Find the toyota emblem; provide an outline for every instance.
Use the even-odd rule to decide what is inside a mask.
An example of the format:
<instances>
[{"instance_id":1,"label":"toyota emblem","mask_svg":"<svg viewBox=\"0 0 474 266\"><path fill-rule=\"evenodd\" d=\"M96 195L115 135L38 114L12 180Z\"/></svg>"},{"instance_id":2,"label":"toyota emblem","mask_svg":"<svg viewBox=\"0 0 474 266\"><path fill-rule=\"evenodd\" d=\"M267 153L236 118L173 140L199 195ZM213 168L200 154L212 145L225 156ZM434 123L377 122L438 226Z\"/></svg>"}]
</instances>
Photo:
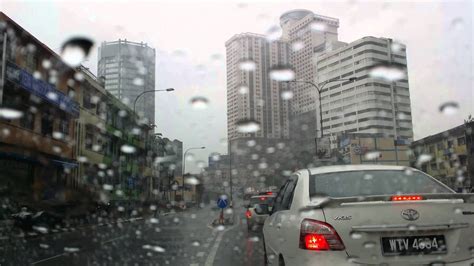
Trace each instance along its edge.
<instances>
[{"instance_id":1,"label":"toyota emblem","mask_svg":"<svg viewBox=\"0 0 474 266\"><path fill-rule=\"evenodd\" d=\"M412 221L417 220L419 217L419 212L413 209L406 209L401 212L402 219L403 217L405 220Z\"/></svg>"}]
</instances>

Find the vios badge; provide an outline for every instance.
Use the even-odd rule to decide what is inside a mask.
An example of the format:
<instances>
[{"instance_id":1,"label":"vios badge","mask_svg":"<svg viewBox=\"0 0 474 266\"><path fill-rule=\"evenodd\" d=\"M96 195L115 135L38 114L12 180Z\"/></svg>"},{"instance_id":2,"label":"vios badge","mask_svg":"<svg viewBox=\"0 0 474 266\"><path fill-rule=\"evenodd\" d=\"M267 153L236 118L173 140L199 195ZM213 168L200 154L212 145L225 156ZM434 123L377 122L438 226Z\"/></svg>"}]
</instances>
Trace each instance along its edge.
<instances>
[{"instance_id":1,"label":"vios badge","mask_svg":"<svg viewBox=\"0 0 474 266\"><path fill-rule=\"evenodd\" d=\"M419 212L413 209L406 209L401 212L402 219L403 217L405 220L412 221L417 220L419 217Z\"/></svg>"}]
</instances>

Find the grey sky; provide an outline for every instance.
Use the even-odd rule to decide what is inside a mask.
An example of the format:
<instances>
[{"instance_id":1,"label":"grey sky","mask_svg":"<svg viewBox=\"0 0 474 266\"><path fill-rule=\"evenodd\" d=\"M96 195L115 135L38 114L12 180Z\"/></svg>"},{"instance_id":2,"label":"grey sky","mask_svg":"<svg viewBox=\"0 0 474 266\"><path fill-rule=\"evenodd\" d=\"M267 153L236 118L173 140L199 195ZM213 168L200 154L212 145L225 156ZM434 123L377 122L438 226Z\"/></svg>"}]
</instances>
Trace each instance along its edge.
<instances>
[{"instance_id":1,"label":"grey sky","mask_svg":"<svg viewBox=\"0 0 474 266\"><path fill-rule=\"evenodd\" d=\"M263 33L273 25L278 24L278 18L284 12L291 9L302 8L311 10L318 14L340 18L339 40L349 42L365 36L386 37L401 41L407 45L408 63L415 140L460 124L469 113L474 114L472 42L474 34L472 25L473 5L471 1L420 2L396 1L350 1L260 1L244 2L222 1L211 2L185 1L85 1L0 1L0 9L51 48L56 51L69 36L86 35L97 43L88 61L83 63L96 74L97 48L100 42L126 38L133 41L144 41L157 50L156 82L157 88L175 87L175 93L157 94L156 111L159 133L184 141L184 147L205 146L209 148L195 153L198 160L207 161L207 155L212 152L226 152L226 146L220 141L226 137L226 110L225 43L232 35L243 32ZM460 111L454 116L446 116L439 113L438 109L441 103L454 101L460 104ZM204 96L210 100L209 108L202 110L193 109L189 102L193 96ZM197 171L195 163L188 162L187 169Z\"/></svg>"}]
</instances>

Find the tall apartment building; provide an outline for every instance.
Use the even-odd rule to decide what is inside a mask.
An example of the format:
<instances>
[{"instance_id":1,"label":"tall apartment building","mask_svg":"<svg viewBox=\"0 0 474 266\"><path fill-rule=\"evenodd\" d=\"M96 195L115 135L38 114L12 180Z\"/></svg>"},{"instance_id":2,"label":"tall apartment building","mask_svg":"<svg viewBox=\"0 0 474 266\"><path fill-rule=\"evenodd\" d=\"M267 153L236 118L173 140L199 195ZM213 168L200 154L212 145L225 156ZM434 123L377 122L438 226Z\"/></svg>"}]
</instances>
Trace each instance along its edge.
<instances>
[{"instance_id":1,"label":"tall apartment building","mask_svg":"<svg viewBox=\"0 0 474 266\"><path fill-rule=\"evenodd\" d=\"M105 89L123 101L128 103L129 107L133 109L133 103L136 97L145 90L155 90L155 50L144 43L137 43L119 39L118 41L108 42L103 42L99 48L98 59L98 76L105 78ZM155 119L155 95L149 92L146 97L142 97L137 101L136 108L136 112L147 118L150 123L154 123Z\"/></svg>"},{"instance_id":2,"label":"tall apartment building","mask_svg":"<svg viewBox=\"0 0 474 266\"><path fill-rule=\"evenodd\" d=\"M294 68L295 74L295 80L315 82L317 78L315 59L317 55L331 47L337 47L344 43L338 42L338 31L339 23L338 19L315 14L308 10L297 9L284 13L280 18L280 23L283 32L282 39L292 48L289 53L289 63ZM291 114L292 118L290 122L290 136L293 142L294 152L299 153L306 151L311 154L315 154L315 145L310 145L315 142L319 128L319 107L317 93L314 87L308 84L302 83L292 83L291 86L294 96L291 102Z\"/></svg>"},{"instance_id":3,"label":"tall apartment building","mask_svg":"<svg viewBox=\"0 0 474 266\"><path fill-rule=\"evenodd\" d=\"M234 36L226 42L227 70L227 101L228 139L231 140L248 137L271 139L288 138L289 132L288 118L290 105L288 100L282 98L282 92L288 89L288 85L284 83L278 82L270 79L268 74L272 67L284 65L288 65L288 48L285 42L278 41L272 42L268 42L264 35L249 33L242 33ZM244 119L252 119L257 121L260 125L260 130L254 133L244 133L238 132L236 123ZM253 70L242 70L242 62L247 62Z\"/></svg>"},{"instance_id":4,"label":"tall apartment building","mask_svg":"<svg viewBox=\"0 0 474 266\"><path fill-rule=\"evenodd\" d=\"M409 88L407 77L393 81L370 76L370 71L378 65L394 66L401 71L406 72L407 61L406 56L406 46L398 43L394 45L392 39L369 37L364 37L340 48L325 53L317 57L317 64L318 82L321 87L327 80L357 77L357 82L345 81L328 83L321 91L323 117L323 131L325 136L331 136L332 148L336 147L336 136L343 133L364 133L383 134L388 137L413 141L412 121Z\"/></svg>"}]
</instances>

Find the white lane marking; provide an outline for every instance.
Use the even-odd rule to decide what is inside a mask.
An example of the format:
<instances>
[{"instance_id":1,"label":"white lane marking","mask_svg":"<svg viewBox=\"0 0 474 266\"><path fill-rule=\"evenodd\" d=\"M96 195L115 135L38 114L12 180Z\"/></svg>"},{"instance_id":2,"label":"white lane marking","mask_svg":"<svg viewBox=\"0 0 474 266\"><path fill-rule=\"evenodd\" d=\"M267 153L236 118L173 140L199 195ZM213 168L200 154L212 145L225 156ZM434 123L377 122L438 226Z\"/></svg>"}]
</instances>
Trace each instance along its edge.
<instances>
[{"instance_id":1,"label":"white lane marking","mask_svg":"<svg viewBox=\"0 0 474 266\"><path fill-rule=\"evenodd\" d=\"M212 266L214 263L215 258L217 253L217 251L224 235L226 232L236 227L236 225L233 226L228 228L224 230L219 233L211 250L209 253L209 255L206 260L205 265L206 266Z\"/></svg>"},{"instance_id":2,"label":"white lane marking","mask_svg":"<svg viewBox=\"0 0 474 266\"><path fill-rule=\"evenodd\" d=\"M124 236L126 235L118 237L112 239L106 240L108 241L101 242L102 245L108 243L121 239L126 237Z\"/></svg>"},{"instance_id":3,"label":"white lane marking","mask_svg":"<svg viewBox=\"0 0 474 266\"><path fill-rule=\"evenodd\" d=\"M31 264L33 265L43 262L53 259L60 257L66 254L67 253L63 253L47 258L34 262Z\"/></svg>"}]
</instances>

